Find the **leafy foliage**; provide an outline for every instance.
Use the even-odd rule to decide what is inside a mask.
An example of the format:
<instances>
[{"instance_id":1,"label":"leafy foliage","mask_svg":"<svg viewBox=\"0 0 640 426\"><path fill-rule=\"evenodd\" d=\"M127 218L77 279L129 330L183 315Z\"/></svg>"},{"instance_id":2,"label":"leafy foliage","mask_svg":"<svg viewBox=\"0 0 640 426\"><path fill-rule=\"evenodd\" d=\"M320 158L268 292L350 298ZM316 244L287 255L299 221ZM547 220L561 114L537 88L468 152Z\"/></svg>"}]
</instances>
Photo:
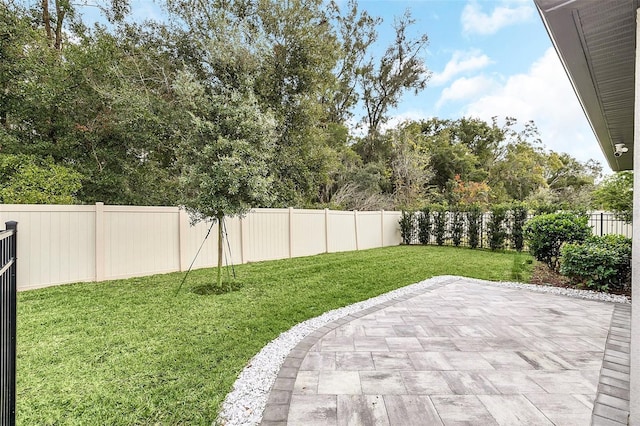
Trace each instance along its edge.
<instances>
[{"instance_id":1,"label":"leafy foliage","mask_svg":"<svg viewBox=\"0 0 640 426\"><path fill-rule=\"evenodd\" d=\"M560 272L591 289L602 291L621 291L629 288L631 277L631 239L618 235L608 235L603 237L595 236L591 237L580 243L567 243L561 249L561 261Z\"/></svg>"},{"instance_id":2,"label":"leafy foliage","mask_svg":"<svg viewBox=\"0 0 640 426\"><path fill-rule=\"evenodd\" d=\"M428 244L430 240L431 230L431 209L429 205L421 209L418 215L418 241L422 244Z\"/></svg>"},{"instance_id":3,"label":"leafy foliage","mask_svg":"<svg viewBox=\"0 0 640 426\"><path fill-rule=\"evenodd\" d=\"M272 117L275 128L274 147L267 165L271 193L259 206L328 207L347 209L416 209L428 203L459 205L498 203L516 200L543 201L572 209L589 205L599 166L592 162L581 163L567 154L547 153L540 144L534 123L519 124L513 117L488 122L473 118L422 120L385 127L404 94L422 92L430 78L425 55L428 38L408 12L392 20L371 15L354 0L344 2L315 0L259 1L239 0L200 2L197 8L182 0L162 0L168 19L137 24L126 18L131 9L129 0L93 2L110 26L87 26L77 3L64 0L0 2L0 144L3 154L31 156L39 167L49 163L80 174L82 185L74 195L76 202L151 205L175 205L180 203L181 147L195 135L193 112L224 92L250 93L259 110ZM381 25L392 26L394 36L378 55L377 35ZM185 98L184 75L192 76L194 92ZM365 137L350 130L355 122L365 125Z\"/></svg>"},{"instance_id":4,"label":"leafy foliage","mask_svg":"<svg viewBox=\"0 0 640 426\"><path fill-rule=\"evenodd\" d=\"M392 150L390 166L391 166L392 180L395 200L397 205L405 206L408 208L412 207L423 202L422 197L425 187L431 175L428 165L429 159L428 155L420 146L420 135L411 132L410 128L405 128L401 126L399 129L387 132L387 135L390 139Z\"/></svg>"},{"instance_id":5,"label":"leafy foliage","mask_svg":"<svg viewBox=\"0 0 640 426\"><path fill-rule=\"evenodd\" d=\"M496 205L491 208L489 218L487 225L487 234L490 250L498 250L504 248L506 237L507 239L506 223L508 211L508 206L504 205Z\"/></svg>"},{"instance_id":6,"label":"leafy foliage","mask_svg":"<svg viewBox=\"0 0 640 426\"><path fill-rule=\"evenodd\" d=\"M594 199L595 203L607 210L615 212L618 217L628 223L632 223L633 201L633 172L629 171L623 171L607 177L598 187L594 193Z\"/></svg>"},{"instance_id":7,"label":"leafy foliage","mask_svg":"<svg viewBox=\"0 0 640 426\"><path fill-rule=\"evenodd\" d=\"M52 159L48 158L40 162L34 156L18 155L0 155L0 202L7 204L74 204L76 200L75 195L81 187L81 174L69 168L54 163Z\"/></svg>"},{"instance_id":8,"label":"leafy foliage","mask_svg":"<svg viewBox=\"0 0 640 426\"><path fill-rule=\"evenodd\" d=\"M556 272L558 269L562 246L567 243L578 243L584 241L587 237L591 235L591 229L588 224L588 220L586 216L577 216L572 213L562 212L537 216L528 221L523 228L524 237L528 244L531 254L539 261L543 262Z\"/></svg>"},{"instance_id":9,"label":"leafy foliage","mask_svg":"<svg viewBox=\"0 0 640 426\"><path fill-rule=\"evenodd\" d=\"M181 169L180 183L183 203L190 215L192 222L206 220L218 222L218 261L217 286L221 287L221 278L223 239L222 231L224 218L242 215L255 206L267 204L270 198L271 179L268 164L273 154L275 138L275 122L270 115L262 112L251 92L242 93L234 89L205 87L186 72L177 79L175 89L182 104L190 113L192 124L189 132L182 141L177 152L178 165Z\"/></svg>"},{"instance_id":10,"label":"leafy foliage","mask_svg":"<svg viewBox=\"0 0 640 426\"><path fill-rule=\"evenodd\" d=\"M464 214L459 209L455 209L451 215L452 224L451 225L451 238L454 246L458 247L461 243L464 231Z\"/></svg>"},{"instance_id":11,"label":"leafy foliage","mask_svg":"<svg viewBox=\"0 0 640 426\"><path fill-rule=\"evenodd\" d=\"M434 233L437 245L441 246L445 243L447 236L447 224L448 212L443 206L439 206L433 210Z\"/></svg>"},{"instance_id":12,"label":"leafy foliage","mask_svg":"<svg viewBox=\"0 0 640 426\"><path fill-rule=\"evenodd\" d=\"M483 214L482 210L479 205L475 204L470 206L467 211L466 217L467 221L467 230L469 245L473 250L479 246L481 236L480 234L482 222Z\"/></svg>"},{"instance_id":13,"label":"leafy foliage","mask_svg":"<svg viewBox=\"0 0 640 426\"><path fill-rule=\"evenodd\" d=\"M522 251L524 247L524 237L523 228L528 216L528 210L526 206L522 203L512 204L511 209L512 222L511 227L511 242L513 247L518 251Z\"/></svg>"},{"instance_id":14,"label":"leafy foliage","mask_svg":"<svg viewBox=\"0 0 640 426\"><path fill-rule=\"evenodd\" d=\"M399 223L400 227L402 242L404 244L411 244L414 238L415 229L415 225L414 212L408 211L402 211L401 216Z\"/></svg>"},{"instance_id":15,"label":"leafy foliage","mask_svg":"<svg viewBox=\"0 0 640 426\"><path fill-rule=\"evenodd\" d=\"M251 94L242 94L235 91L223 92L219 94L201 94L199 99L190 98L190 92L205 90L187 75L177 82L176 90L184 97L183 102L192 104L192 131L181 144L178 153L178 161L182 171L180 182L183 194L183 202L194 221L219 218L244 214L253 206L265 203L269 200L271 179L268 174L268 163L272 154L274 139L274 123L272 118L261 111Z\"/></svg>"},{"instance_id":16,"label":"leafy foliage","mask_svg":"<svg viewBox=\"0 0 640 426\"><path fill-rule=\"evenodd\" d=\"M466 206L475 204L484 206L488 205L490 189L486 182L471 182L473 181L463 182L459 175L455 175L454 178L455 185L453 186L452 195L455 203L462 206Z\"/></svg>"}]
</instances>

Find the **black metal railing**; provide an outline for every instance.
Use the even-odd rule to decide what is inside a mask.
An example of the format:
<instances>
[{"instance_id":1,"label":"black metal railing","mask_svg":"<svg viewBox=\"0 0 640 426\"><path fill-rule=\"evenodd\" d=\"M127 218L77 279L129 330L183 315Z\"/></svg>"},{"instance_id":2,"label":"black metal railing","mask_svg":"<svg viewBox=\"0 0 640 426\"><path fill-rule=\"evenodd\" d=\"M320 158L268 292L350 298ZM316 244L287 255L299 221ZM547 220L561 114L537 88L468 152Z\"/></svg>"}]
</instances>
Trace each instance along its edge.
<instances>
[{"instance_id":1,"label":"black metal railing","mask_svg":"<svg viewBox=\"0 0 640 426\"><path fill-rule=\"evenodd\" d=\"M614 234L623 235L629 238L632 238L632 225L625 222L613 213L607 212L594 212L589 215L589 225L592 227L594 235L602 236L605 235Z\"/></svg>"},{"instance_id":2,"label":"black metal railing","mask_svg":"<svg viewBox=\"0 0 640 426\"><path fill-rule=\"evenodd\" d=\"M15 426L16 386L16 339L17 295L17 273L16 269L17 247L17 222L6 222L6 231L0 231L0 272L1 300L0 315L1 319L0 332L0 426Z\"/></svg>"}]
</instances>

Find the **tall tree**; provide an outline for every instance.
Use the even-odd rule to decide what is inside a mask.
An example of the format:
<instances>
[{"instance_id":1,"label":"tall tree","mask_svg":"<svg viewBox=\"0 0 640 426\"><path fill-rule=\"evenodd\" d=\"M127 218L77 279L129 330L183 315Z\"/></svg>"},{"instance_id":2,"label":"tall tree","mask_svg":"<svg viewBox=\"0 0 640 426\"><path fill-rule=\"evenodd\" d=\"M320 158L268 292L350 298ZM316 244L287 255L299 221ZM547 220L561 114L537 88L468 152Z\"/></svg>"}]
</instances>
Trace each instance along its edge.
<instances>
[{"instance_id":1,"label":"tall tree","mask_svg":"<svg viewBox=\"0 0 640 426\"><path fill-rule=\"evenodd\" d=\"M430 158L424 143L420 140L424 136L413 131L412 126L401 126L395 130L387 132L386 136L391 139L392 152L391 165L392 180L396 204L404 209L418 209L425 201L425 188L432 174L429 163Z\"/></svg>"},{"instance_id":2,"label":"tall tree","mask_svg":"<svg viewBox=\"0 0 640 426\"><path fill-rule=\"evenodd\" d=\"M408 10L400 17L395 19L394 24L395 37L377 64L372 57L365 66L359 76L363 102L366 113L365 119L367 128L367 135L361 150L361 154L366 162L375 157L376 143L379 139L382 124L388 120L388 113L390 109L396 107L402 96L407 91L412 91L416 94L425 88L430 75L422 55L428 43L428 38L425 33L413 39L408 33L415 22Z\"/></svg>"},{"instance_id":3,"label":"tall tree","mask_svg":"<svg viewBox=\"0 0 640 426\"><path fill-rule=\"evenodd\" d=\"M423 135L430 157L430 166L433 172L429 183L439 194L443 195L454 187L455 175L465 181L477 181L476 175L483 175L478 172L478 160L467 144L462 143L457 135L457 123L452 120L429 119L418 124L419 132Z\"/></svg>"},{"instance_id":4,"label":"tall tree","mask_svg":"<svg viewBox=\"0 0 640 426\"><path fill-rule=\"evenodd\" d=\"M328 133L326 129L327 113L322 101L335 87L336 80L333 71L336 65L339 49L322 0L292 0L287 2L265 1L260 3L258 12L260 17L266 42L271 51L265 59L264 71L257 81L257 94L263 104L273 110L278 123L279 141L274 164L276 177L275 187L279 196L278 205L306 205L316 200L320 186L328 180L330 171L328 165L335 159L334 154L327 144Z\"/></svg>"},{"instance_id":5,"label":"tall tree","mask_svg":"<svg viewBox=\"0 0 640 426\"><path fill-rule=\"evenodd\" d=\"M497 162L490 172L489 183L496 201L504 201L513 200L522 201L539 188L547 185L544 177L545 155L541 148L526 141L515 141L506 145L503 156Z\"/></svg>"},{"instance_id":6,"label":"tall tree","mask_svg":"<svg viewBox=\"0 0 640 426\"><path fill-rule=\"evenodd\" d=\"M367 59L372 45L376 40L378 36L376 27L382 22L381 18L375 18L359 8L356 0L348 0L344 7L345 13L336 1L329 2L330 18L336 27L337 38L340 46L340 53L335 71L337 82L336 90L329 93L329 97L326 101L329 111L329 119L335 123L345 123L353 117L353 109L361 98L358 92L358 82L363 73L370 63Z\"/></svg>"}]
</instances>

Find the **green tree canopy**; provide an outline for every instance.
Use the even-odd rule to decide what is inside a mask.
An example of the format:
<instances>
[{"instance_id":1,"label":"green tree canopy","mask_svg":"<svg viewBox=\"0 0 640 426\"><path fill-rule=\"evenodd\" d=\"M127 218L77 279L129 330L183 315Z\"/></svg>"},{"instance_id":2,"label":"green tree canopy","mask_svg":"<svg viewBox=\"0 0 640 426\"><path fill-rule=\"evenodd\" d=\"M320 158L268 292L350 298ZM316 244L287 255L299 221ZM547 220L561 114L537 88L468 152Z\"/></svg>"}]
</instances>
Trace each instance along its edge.
<instances>
[{"instance_id":1,"label":"green tree canopy","mask_svg":"<svg viewBox=\"0 0 640 426\"><path fill-rule=\"evenodd\" d=\"M76 204L76 194L81 187L81 175L70 168L55 164L51 158L40 160L33 156L21 155L10 155L2 154L0 158L0 202L6 204Z\"/></svg>"},{"instance_id":2,"label":"green tree canopy","mask_svg":"<svg viewBox=\"0 0 640 426\"><path fill-rule=\"evenodd\" d=\"M594 193L594 201L596 205L606 210L615 212L620 218L631 224L633 217L633 172L629 171L623 171L606 177L598 186Z\"/></svg>"}]
</instances>

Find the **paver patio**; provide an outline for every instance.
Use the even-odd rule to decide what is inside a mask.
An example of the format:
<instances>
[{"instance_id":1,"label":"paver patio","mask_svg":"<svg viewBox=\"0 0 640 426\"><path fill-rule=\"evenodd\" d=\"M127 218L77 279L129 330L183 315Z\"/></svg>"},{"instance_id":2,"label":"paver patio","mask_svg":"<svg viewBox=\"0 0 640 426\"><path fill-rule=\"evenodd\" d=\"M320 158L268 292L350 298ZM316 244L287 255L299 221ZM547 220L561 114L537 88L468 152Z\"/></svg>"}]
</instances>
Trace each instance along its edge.
<instances>
[{"instance_id":1,"label":"paver patio","mask_svg":"<svg viewBox=\"0 0 640 426\"><path fill-rule=\"evenodd\" d=\"M628 376L629 306L497 286L464 279L453 279L422 291L396 299L343 318L319 329L304 340L289 354L271 391L263 417L262 425L535 425L590 425L626 424L628 405Z\"/></svg>"}]
</instances>

